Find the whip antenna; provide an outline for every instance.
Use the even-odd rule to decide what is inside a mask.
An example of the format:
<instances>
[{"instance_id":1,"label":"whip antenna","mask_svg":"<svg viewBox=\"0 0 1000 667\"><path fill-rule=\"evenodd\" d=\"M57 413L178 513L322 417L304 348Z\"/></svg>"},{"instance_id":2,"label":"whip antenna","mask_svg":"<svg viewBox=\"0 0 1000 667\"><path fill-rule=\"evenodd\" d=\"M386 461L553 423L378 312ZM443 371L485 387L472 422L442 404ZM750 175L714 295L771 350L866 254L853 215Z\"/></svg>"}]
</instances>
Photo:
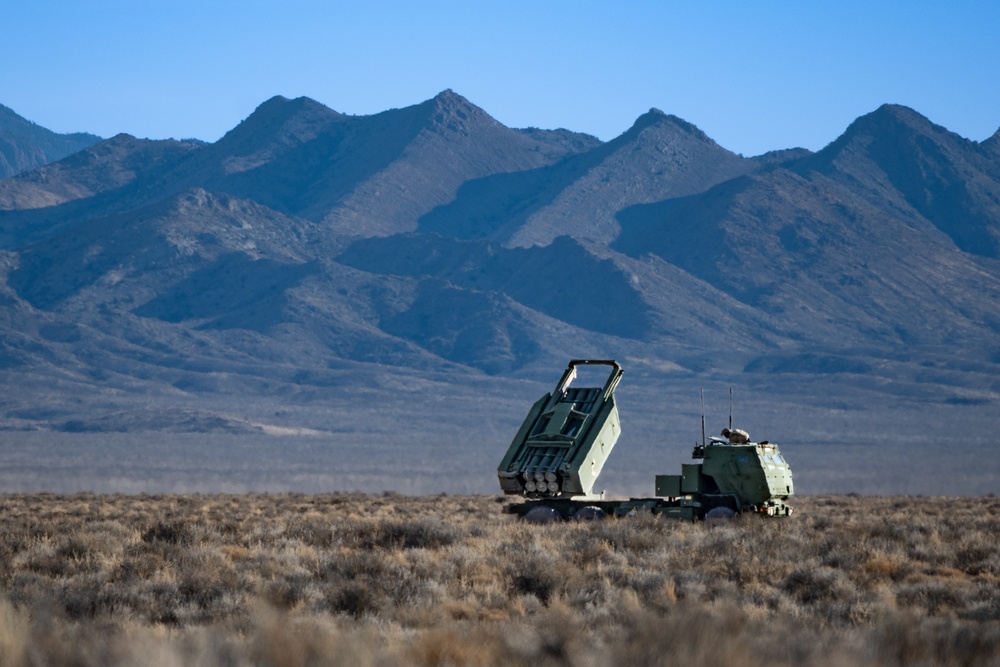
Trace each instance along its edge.
<instances>
[{"instance_id":1,"label":"whip antenna","mask_svg":"<svg viewBox=\"0 0 1000 667\"><path fill-rule=\"evenodd\" d=\"M733 391L732 386L729 389L730 406L729 413L729 429L732 430L732 425L733 403Z\"/></svg>"},{"instance_id":2,"label":"whip antenna","mask_svg":"<svg viewBox=\"0 0 1000 667\"><path fill-rule=\"evenodd\" d=\"M701 420L702 442L703 448L706 444L705 425L704 391L702 387L701 389Z\"/></svg>"}]
</instances>

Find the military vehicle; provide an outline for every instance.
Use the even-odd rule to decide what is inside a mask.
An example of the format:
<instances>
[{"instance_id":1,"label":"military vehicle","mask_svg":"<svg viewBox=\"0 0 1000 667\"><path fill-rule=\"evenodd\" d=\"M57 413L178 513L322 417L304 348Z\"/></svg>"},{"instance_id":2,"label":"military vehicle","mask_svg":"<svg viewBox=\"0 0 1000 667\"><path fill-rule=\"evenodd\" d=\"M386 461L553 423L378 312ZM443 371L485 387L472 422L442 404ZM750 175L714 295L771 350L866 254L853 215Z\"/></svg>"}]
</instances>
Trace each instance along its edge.
<instances>
[{"instance_id":1,"label":"military vehicle","mask_svg":"<svg viewBox=\"0 0 1000 667\"><path fill-rule=\"evenodd\" d=\"M682 465L680 475L656 475L654 498L607 499L604 493L593 494L593 487L620 434L620 421L614 393L624 371L614 360L571 360L554 390L539 399L531 408L498 467L499 482L504 494L524 497L525 501L506 505L504 511L535 523L571 519L594 519L645 512L690 520L726 518L745 513L785 517L793 512L786 502L793 493L792 473L776 445L767 441L752 442L745 431L729 428L722 430L722 437L705 438L703 417L701 443L695 445L691 458L702 461ZM591 366L607 366L610 372L601 386L571 387L581 368Z\"/></svg>"}]
</instances>

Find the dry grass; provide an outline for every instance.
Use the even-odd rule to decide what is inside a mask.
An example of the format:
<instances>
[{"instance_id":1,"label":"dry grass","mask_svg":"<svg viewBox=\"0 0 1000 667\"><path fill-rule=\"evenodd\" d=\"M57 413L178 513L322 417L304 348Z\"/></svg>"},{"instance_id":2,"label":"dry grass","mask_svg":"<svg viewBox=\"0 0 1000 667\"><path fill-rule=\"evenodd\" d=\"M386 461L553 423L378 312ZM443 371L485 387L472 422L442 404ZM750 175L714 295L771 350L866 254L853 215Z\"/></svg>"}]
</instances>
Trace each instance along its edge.
<instances>
[{"instance_id":1,"label":"dry grass","mask_svg":"<svg viewBox=\"0 0 1000 667\"><path fill-rule=\"evenodd\" d=\"M493 497L406 497L394 495L58 496L0 495L0 666L181 665L603 665L607 664L766 665L996 665L1000 657L1000 498L798 498L795 516L786 521L742 520L711 526L646 517L537 527L505 517Z\"/></svg>"}]
</instances>

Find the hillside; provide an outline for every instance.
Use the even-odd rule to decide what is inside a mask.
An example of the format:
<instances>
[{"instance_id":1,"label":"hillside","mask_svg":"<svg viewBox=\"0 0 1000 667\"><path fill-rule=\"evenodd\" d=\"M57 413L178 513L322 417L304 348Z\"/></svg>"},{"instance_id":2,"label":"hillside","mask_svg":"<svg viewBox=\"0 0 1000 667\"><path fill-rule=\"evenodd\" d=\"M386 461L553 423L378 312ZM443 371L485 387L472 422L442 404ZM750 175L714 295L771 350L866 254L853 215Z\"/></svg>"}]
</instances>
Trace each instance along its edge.
<instances>
[{"instance_id":1,"label":"hillside","mask_svg":"<svg viewBox=\"0 0 1000 667\"><path fill-rule=\"evenodd\" d=\"M618 235L617 213L628 206L692 194L752 169L753 161L745 160L722 148L691 124L654 109L639 118L627 132L601 147L537 170L492 176L472 181L464 185L454 201L421 218L419 230L466 238L490 238L512 246L548 245L556 237L565 235L607 243Z\"/></svg>"},{"instance_id":2,"label":"hillside","mask_svg":"<svg viewBox=\"0 0 1000 667\"><path fill-rule=\"evenodd\" d=\"M86 133L58 134L35 124L22 117L9 108L0 104L0 179L12 176L58 160L101 141L101 137Z\"/></svg>"},{"instance_id":3,"label":"hillside","mask_svg":"<svg viewBox=\"0 0 1000 667\"><path fill-rule=\"evenodd\" d=\"M7 429L86 431L187 430L206 433L305 428L337 439L385 431L387 409L423 448L433 447L435 423L466 433L493 408L489 448L502 448L523 407L572 357L617 357L628 373L624 386L645 457L659 437L688 432L698 388L737 387L752 423L791 439L858 444L875 439L899 447L933 431L953 444L988 433L1000 399L1000 157L997 135L979 143L957 136L908 108L888 105L862 116L818 153L793 148L746 159L723 148L688 121L653 109L608 143L568 130L508 129L459 94L446 91L423 103L368 116L347 116L306 98L267 100L218 142L141 140L122 134L0 182L0 373L6 386L20 388L0 401L0 424Z\"/></svg>"}]
</instances>

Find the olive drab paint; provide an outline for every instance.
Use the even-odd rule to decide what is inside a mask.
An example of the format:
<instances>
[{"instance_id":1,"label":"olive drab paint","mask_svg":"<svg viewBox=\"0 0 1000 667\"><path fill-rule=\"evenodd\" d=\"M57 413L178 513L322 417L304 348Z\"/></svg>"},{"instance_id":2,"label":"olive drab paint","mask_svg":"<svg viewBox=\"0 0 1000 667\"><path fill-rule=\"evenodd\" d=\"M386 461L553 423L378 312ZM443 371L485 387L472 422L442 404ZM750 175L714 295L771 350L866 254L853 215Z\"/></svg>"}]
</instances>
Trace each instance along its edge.
<instances>
[{"instance_id":1,"label":"olive drab paint","mask_svg":"<svg viewBox=\"0 0 1000 667\"><path fill-rule=\"evenodd\" d=\"M655 475L655 497L611 500L593 492L593 486L620 435L621 428L614 392L624 371L614 360L571 360L554 390L535 401L497 469L500 485L505 494L521 496L527 501L506 506L504 511L538 522L575 518L586 519L628 515L641 511L690 520L732 516L749 513L771 516L789 516L793 510L785 503L794 493L791 469L775 444L766 441L753 442L744 430L724 428L720 437L712 437L695 446L691 457L702 462L683 464L681 475ZM571 387L580 366L608 366L609 374L602 386Z\"/></svg>"},{"instance_id":2,"label":"olive drab paint","mask_svg":"<svg viewBox=\"0 0 1000 667\"><path fill-rule=\"evenodd\" d=\"M622 368L614 361L575 360L570 362L555 389L538 400L529 412L500 465L498 471L501 486L505 493L534 498L590 497L595 482L619 437L620 423L613 392L622 375ZM578 368L585 365L607 365L611 369L603 387L572 387Z\"/></svg>"}]
</instances>

